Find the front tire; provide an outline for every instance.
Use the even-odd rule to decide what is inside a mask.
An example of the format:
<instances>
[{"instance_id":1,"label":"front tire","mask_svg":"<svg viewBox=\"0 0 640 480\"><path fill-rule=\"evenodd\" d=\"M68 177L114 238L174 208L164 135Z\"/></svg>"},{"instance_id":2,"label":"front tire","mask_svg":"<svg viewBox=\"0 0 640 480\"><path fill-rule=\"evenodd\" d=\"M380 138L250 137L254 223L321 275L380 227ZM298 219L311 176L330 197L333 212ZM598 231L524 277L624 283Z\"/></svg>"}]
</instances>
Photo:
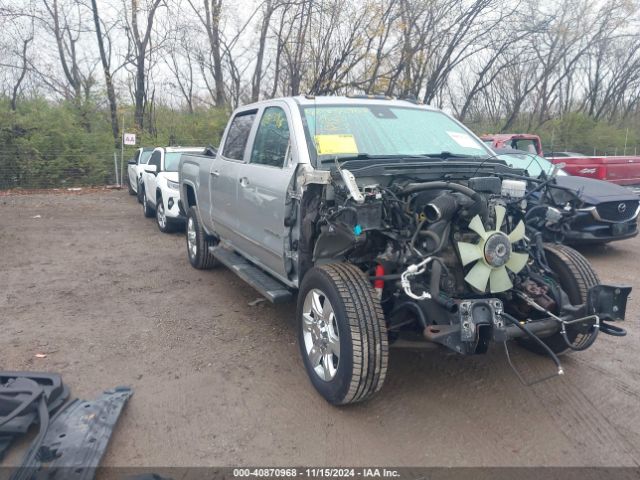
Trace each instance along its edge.
<instances>
[{"instance_id":1,"label":"front tire","mask_svg":"<svg viewBox=\"0 0 640 480\"><path fill-rule=\"evenodd\" d=\"M329 402L335 405L343 405L367 400L382 388L386 376L388 361L388 339L383 311L368 278L356 267L346 262L315 267L304 276L298 296L297 315L299 326L298 339L304 365L313 386Z\"/></svg>"},{"instance_id":2,"label":"front tire","mask_svg":"<svg viewBox=\"0 0 640 480\"><path fill-rule=\"evenodd\" d=\"M564 245L554 244L545 244L545 253L549 267L557 274L559 283L573 305L579 305L586 302L588 292L591 287L600 283L598 275L586 258L574 249ZM559 331L551 336L541 339L555 354L560 355L568 353L572 351L567 345ZM546 351L539 345L525 338L521 343L526 349L538 354L547 355ZM575 344L578 337L585 334L580 332L574 327L568 326L567 331L567 337L569 341Z\"/></svg>"},{"instance_id":3,"label":"front tire","mask_svg":"<svg viewBox=\"0 0 640 480\"><path fill-rule=\"evenodd\" d=\"M191 264L194 268L203 270L216 267L219 263L208 249L218 244L217 240L208 237L204 231L199 220L196 208L192 205L187 212L186 231L187 248L189 260Z\"/></svg>"},{"instance_id":4,"label":"front tire","mask_svg":"<svg viewBox=\"0 0 640 480\"><path fill-rule=\"evenodd\" d=\"M147 197L146 192L143 192L143 200L142 204L143 214L146 218L150 218L154 216L155 213L153 208L149 205Z\"/></svg>"}]
</instances>

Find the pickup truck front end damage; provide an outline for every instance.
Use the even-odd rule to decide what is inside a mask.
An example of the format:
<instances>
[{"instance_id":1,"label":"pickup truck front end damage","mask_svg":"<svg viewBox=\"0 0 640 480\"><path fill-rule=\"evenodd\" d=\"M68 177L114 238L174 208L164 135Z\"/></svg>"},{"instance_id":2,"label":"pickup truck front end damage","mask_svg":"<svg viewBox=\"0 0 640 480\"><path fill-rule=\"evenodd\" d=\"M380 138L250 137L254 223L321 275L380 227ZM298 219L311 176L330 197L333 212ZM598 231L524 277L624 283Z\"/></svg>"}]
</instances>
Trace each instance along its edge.
<instances>
[{"instance_id":1,"label":"pickup truck front end damage","mask_svg":"<svg viewBox=\"0 0 640 480\"><path fill-rule=\"evenodd\" d=\"M564 373L557 355L573 350L584 350L593 344L599 332L617 336L625 335L624 330L607 322L623 321L630 287L621 285L603 285L584 257L567 246L544 243L541 233L526 224L526 202L522 202L527 186L517 173L502 169L485 176L460 176L458 180L445 182L414 173L411 182L394 174L370 175L377 172L366 166L358 173L358 162L352 163L354 173L362 180L361 197L352 194L342 171L349 167L347 163L331 170L331 183L312 187L313 202L301 202L315 210L314 215L303 213L302 260L311 254L308 264L319 265L338 261L356 265L368 275L383 309L390 345L411 343L437 344L463 355L485 353L491 342L502 343L513 340L536 352L547 355L555 362L558 374ZM391 165L377 170L394 172ZM522 184L514 191L514 182Z\"/></svg>"},{"instance_id":2,"label":"pickup truck front end damage","mask_svg":"<svg viewBox=\"0 0 640 480\"><path fill-rule=\"evenodd\" d=\"M549 226L563 220L566 203L547 203L550 182L499 158L463 125L437 109L407 101L382 98L322 97L296 97L270 100L238 108L231 118L216 156L183 155L179 167L181 205L187 216L187 253L193 268L204 269L223 264L274 304L297 299L298 342L303 363L313 387L330 403L339 405L368 400L382 388L387 374L389 347L444 348L465 355L486 353L492 343L504 346L510 364L508 345L512 339L528 349L550 357L556 365L555 375L562 372L559 356L567 351L587 349L601 332L621 336L626 332L610 323L623 320L630 287L603 285L588 261L573 249L550 241Z\"/></svg>"}]
</instances>

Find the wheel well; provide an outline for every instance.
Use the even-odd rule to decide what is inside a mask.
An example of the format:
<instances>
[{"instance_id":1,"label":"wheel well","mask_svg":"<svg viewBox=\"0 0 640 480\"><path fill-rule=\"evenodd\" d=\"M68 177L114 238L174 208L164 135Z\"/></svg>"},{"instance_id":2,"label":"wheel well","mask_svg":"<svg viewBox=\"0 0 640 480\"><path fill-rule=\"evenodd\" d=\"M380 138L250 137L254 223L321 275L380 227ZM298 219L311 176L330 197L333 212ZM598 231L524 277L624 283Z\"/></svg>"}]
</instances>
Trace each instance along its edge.
<instances>
[{"instance_id":1,"label":"wheel well","mask_svg":"<svg viewBox=\"0 0 640 480\"><path fill-rule=\"evenodd\" d=\"M162 198L162 194L160 189L158 188L156 192L156 199L158 199Z\"/></svg>"},{"instance_id":2,"label":"wheel well","mask_svg":"<svg viewBox=\"0 0 640 480\"><path fill-rule=\"evenodd\" d=\"M195 193L192 186L188 185L186 185L187 203L187 204L184 209L187 209L191 207L196 205L196 200Z\"/></svg>"}]
</instances>

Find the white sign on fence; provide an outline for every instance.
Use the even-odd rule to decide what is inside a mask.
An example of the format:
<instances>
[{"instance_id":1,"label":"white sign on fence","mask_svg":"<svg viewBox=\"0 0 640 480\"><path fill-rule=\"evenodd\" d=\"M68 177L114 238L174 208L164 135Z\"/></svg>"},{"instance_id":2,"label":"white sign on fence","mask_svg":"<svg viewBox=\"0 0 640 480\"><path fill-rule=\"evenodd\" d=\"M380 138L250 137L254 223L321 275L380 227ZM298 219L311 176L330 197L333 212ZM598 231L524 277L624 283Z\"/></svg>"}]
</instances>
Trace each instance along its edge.
<instances>
[{"instance_id":1,"label":"white sign on fence","mask_svg":"<svg viewBox=\"0 0 640 480\"><path fill-rule=\"evenodd\" d=\"M123 141L124 145L136 145L136 134L130 133L124 133L123 136Z\"/></svg>"}]
</instances>

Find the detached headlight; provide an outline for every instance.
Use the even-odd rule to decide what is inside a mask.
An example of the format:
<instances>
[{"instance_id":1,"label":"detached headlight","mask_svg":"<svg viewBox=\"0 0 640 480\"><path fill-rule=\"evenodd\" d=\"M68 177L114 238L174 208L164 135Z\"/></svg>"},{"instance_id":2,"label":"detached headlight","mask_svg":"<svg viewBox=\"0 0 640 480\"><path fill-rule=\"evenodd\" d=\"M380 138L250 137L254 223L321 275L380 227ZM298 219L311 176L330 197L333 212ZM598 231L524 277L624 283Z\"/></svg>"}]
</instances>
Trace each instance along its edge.
<instances>
[{"instance_id":1,"label":"detached headlight","mask_svg":"<svg viewBox=\"0 0 640 480\"><path fill-rule=\"evenodd\" d=\"M179 190L179 183L177 182L172 182L174 181L167 180L167 184L168 188L176 190Z\"/></svg>"}]
</instances>

